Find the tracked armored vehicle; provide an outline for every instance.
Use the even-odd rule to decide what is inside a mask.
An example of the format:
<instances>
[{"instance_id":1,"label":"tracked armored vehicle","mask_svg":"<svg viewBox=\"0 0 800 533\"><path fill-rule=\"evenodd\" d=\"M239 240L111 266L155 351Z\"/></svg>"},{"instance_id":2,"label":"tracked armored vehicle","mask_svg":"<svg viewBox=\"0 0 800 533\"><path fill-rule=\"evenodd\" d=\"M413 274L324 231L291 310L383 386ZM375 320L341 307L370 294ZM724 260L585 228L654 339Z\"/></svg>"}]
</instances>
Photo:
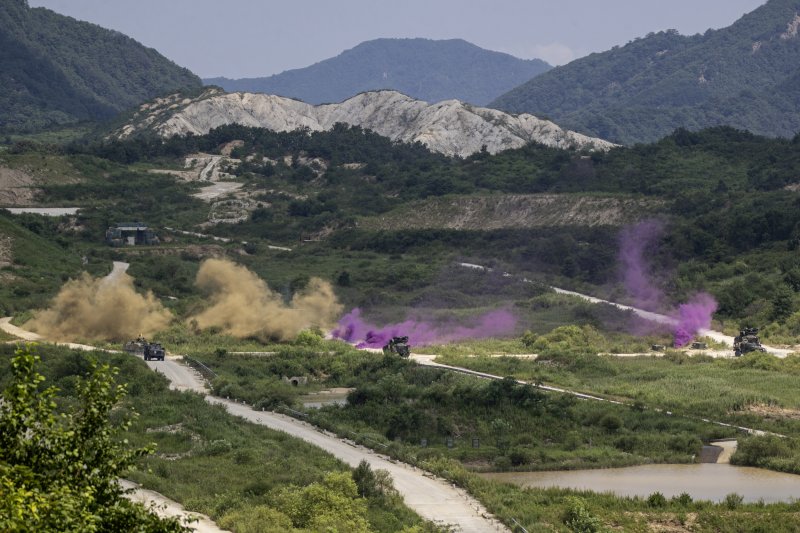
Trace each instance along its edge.
<instances>
[{"instance_id":1,"label":"tracked armored vehicle","mask_svg":"<svg viewBox=\"0 0 800 533\"><path fill-rule=\"evenodd\" d=\"M740 331L739 335L734 338L734 352L737 357L741 356L747 353L757 351L762 352L766 352L766 350L761 344L758 335L758 328L751 327L747 327Z\"/></svg>"},{"instance_id":2,"label":"tracked armored vehicle","mask_svg":"<svg viewBox=\"0 0 800 533\"><path fill-rule=\"evenodd\" d=\"M405 358L410 357L410 348L408 344L408 336L403 336L401 337L393 337L383 348L384 355L395 354Z\"/></svg>"},{"instance_id":3,"label":"tracked armored vehicle","mask_svg":"<svg viewBox=\"0 0 800 533\"><path fill-rule=\"evenodd\" d=\"M140 356L144 355L145 348L149 343L145 338L140 335L137 339L127 342L123 346L124 351L130 354Z\"/></svg>"}]
</instances>

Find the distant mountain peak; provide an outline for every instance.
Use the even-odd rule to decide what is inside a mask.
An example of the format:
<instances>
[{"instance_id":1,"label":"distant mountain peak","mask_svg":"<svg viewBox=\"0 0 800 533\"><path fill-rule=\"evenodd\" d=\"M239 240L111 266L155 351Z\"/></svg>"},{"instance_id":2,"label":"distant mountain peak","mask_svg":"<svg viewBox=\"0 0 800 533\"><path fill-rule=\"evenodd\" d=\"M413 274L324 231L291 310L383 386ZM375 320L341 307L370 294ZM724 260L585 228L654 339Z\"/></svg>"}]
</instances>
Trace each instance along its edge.
<instances>
[{"instance_id":1,"label":"distant mountain peak","mask_svg":"<svg viewBox=\"0 0 800 533\"><path fill-rule=\"evenodd\" d=\"M295 98L314 104L341 102L360 92L384 89L397 90L420 100L432 102L448 99L455 99L482 105L517 85L551 68L546 62L537 59L523 60L504 53L486 50L462 39L435 40L423 38L380 38L360 43L334 57L303 68L289 70L269 77L240 79L214 78L204 79L205 83L220 86L229 91L259 92Z\"/></svg>"}]
</instances>

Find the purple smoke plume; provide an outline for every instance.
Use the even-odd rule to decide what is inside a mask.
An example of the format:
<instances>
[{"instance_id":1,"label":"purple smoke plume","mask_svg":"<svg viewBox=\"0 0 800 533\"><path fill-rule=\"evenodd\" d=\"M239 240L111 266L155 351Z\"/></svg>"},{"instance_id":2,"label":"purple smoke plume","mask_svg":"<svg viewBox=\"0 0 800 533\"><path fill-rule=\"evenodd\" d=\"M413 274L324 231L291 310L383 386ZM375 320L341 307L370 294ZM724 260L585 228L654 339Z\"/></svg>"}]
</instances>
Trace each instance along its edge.
<instances>
[{"instance_id":1,"label":"purple smoke plume","mask_svg":"<svg viewBox=\"0 0 800 533\"><path fill-rule=\"evenodd\" d=\"M635 301L635 306L646 310L655 311L661 307L664 297L662 291L651 282L650 266L645 258L645 254L654 244L664 231L664 224L657 220L645 220L636 225L625 228L621 231L619 256L623 269L623 282L628 295Z\"/></svg>"},{"instance_id":2,"label":"purple smoke plume","mask_svg":"<svg viewBox=\"0 0 800 533\"><path fill-rule=\"evenodd\" d=\"M503 309L487 313L473 320L473 326L465 326L454 323L437 325L422 320L408 319L402 322L381 327L368 323L361 318L361 309L355 308L343 317L339 322L339 327L330 333L333 337L349 342L356 342L358 347L382 348L393 336L408 336L411 346L436 344L467 339L485 338L513 334L517 320L510 311Z\"/></svg>"},{"instance_id":3,"label":"purple smoke plume","mask_svg":"<svg viewBox=\"0 0 800 533\"><path fill-rule=\"evenodd\" d=\"M620 251L619 255L623 270L623 282L627 292L634 301L636 307L651 311L662 311L670 307L664 303L664 293L653 283L650 265L645 258L663 232L664 224L657 220L645 220L634 226L623 229L620 236ZM666 313L673 319L674 346L680 347L689 343L700 330L708 328L711 323L711 318L717 307L717 303L712 296L706 293L697 293L686 302Z\"/></svg>"},{"instance_id":4,"label":"purple smoke plume","mask_svg":"<svg viewBox=\"0 0 800 533\"><path fill-rule=\"evenodd\" d=\"M675 347L681 347L689 343L699 330L709 328L711 324L711 317L717 308L717 301L710 295L704 292L693 295L689 301L679 306L677 312L673 317L676 319L674 343Z\"/></svg>"}]
</instances>

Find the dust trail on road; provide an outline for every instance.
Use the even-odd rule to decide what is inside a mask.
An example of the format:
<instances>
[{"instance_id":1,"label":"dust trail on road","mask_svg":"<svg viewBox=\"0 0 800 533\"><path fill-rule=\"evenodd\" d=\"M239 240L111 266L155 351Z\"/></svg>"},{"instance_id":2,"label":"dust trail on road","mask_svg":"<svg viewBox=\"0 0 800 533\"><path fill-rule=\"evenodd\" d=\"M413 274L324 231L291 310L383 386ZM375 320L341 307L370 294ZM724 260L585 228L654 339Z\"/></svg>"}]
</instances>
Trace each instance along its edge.
<instances>
[{"instance_id":1,"label":"dust trail on road","mask_svg":"<svg viewBox=\"0 0 800 533\"><path fill-rule=\"evenodd\" d=\"M141 334L150 335L167 327L173 316L149 291L142 295L135 290L132 278L124 272L124 263L119 263L108 277L95 279L87 273L64 284L47 309L36 311L33 318L23 326L49 339L60 340L94 339L112 341L121 341Z\"/></svg>"},{"instance_id":2,"label":"dust trail on road","mask_svg":"<svg viewBox=\"0 0 800 533\"><path fill-rule=\"evenodd\" d=\"M271 290L263 280L246 268L224 259L208 259L201 264L195 284L209 295L210 306L190 319L196 321L199 328L220 327L225 333L242 338L254 337L264 341L293 339L301 330L316 327L325 330L330 329L342 310L331 285L320 278L311 278L306 288L296 294L288 304L283 301L281 295Z\"/></svg>"}]
</instances>

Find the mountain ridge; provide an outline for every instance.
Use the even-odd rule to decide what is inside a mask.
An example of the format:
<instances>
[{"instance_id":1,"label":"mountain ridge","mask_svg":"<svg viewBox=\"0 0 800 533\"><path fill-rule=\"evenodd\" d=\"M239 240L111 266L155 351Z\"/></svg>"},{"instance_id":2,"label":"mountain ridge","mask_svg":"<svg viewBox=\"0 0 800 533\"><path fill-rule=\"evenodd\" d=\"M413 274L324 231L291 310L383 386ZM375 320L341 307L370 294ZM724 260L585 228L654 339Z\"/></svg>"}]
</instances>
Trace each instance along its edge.
<instances>
[{"instance_id":1,"label":"mountain ridge","mask_svg":"<svg viewBox=\"0 0 800 533\"><path fill-rule=\"evenodd\" d=\"M0 130L24 131L88 120L102 120L151 98L174 90L201 86L200 79L185 68L180 67L153 49L146 47L122 33L56 13L45 8L30 8L26 0L8 0L0 3Z\"/></svg>"},{"instance_id":2,"label":"mountain ridge","mask_svg":"<svg viewBox=\"0 0 800 533\"><path fill-rule=\"evenodd\" d=\"M766 4L745 15L728 27L690 36L680 35L675 29L654 33L607 51L590 55L544 73L494 100L489 106L509 112L545 115L571 129L625 143L653 141L681 127L692 130L722 125L745 129L761 135L790 137L800 129L800 93L795 82L800 76L795 66L800 58L800 38L796 35L800 21L800 2L796 0L769 0Z\"/></svg>"},{"instance_id":3,"label":"mountain ridge","mask_svg":"<svg viewBox=\"0 0 800 533\"><path fill-rule=\"evenodd\" d=\"M514 116L495 110L468 105L454 99L430 104L395 91L373 91L361 93L341 103L313 106L304 102L274 95L255 93L225 93L216 87L193 99L177 94L142 105L126 124L111 135L122 138L151 130L163 137L204 134L216 127L231 124L265 128L275 131L288 131L306 128L312 131L330 130L338 123L365 128L396 141L424 144L432 151L452 156L466 157L483 150L494 153L535 142L554 147L602 150L611 148L613 143L564 130L554 123L526 114Z\"/></svg>"},{"instance_id":4,"label":"mountain ridge","mask_svg":"<svg viewBox=\"0 0 800 533\"><path fill-rule=\"evenodd\" d=\"M311 104L339 103L361 92L380 90L396 90L420 100L433 103L449 99L456 99L478 105L484 105L506 91L552 67L540 59L525 60L500 52L487 50L461 39L437 40L417 38L401 39L383 38L363 42L335 56L302 68L288 70L268 77L232 79L221 77L203 79L204 84L219 86L229 92L257 92L295 98Z\"/></svg>"}]
</instances>

